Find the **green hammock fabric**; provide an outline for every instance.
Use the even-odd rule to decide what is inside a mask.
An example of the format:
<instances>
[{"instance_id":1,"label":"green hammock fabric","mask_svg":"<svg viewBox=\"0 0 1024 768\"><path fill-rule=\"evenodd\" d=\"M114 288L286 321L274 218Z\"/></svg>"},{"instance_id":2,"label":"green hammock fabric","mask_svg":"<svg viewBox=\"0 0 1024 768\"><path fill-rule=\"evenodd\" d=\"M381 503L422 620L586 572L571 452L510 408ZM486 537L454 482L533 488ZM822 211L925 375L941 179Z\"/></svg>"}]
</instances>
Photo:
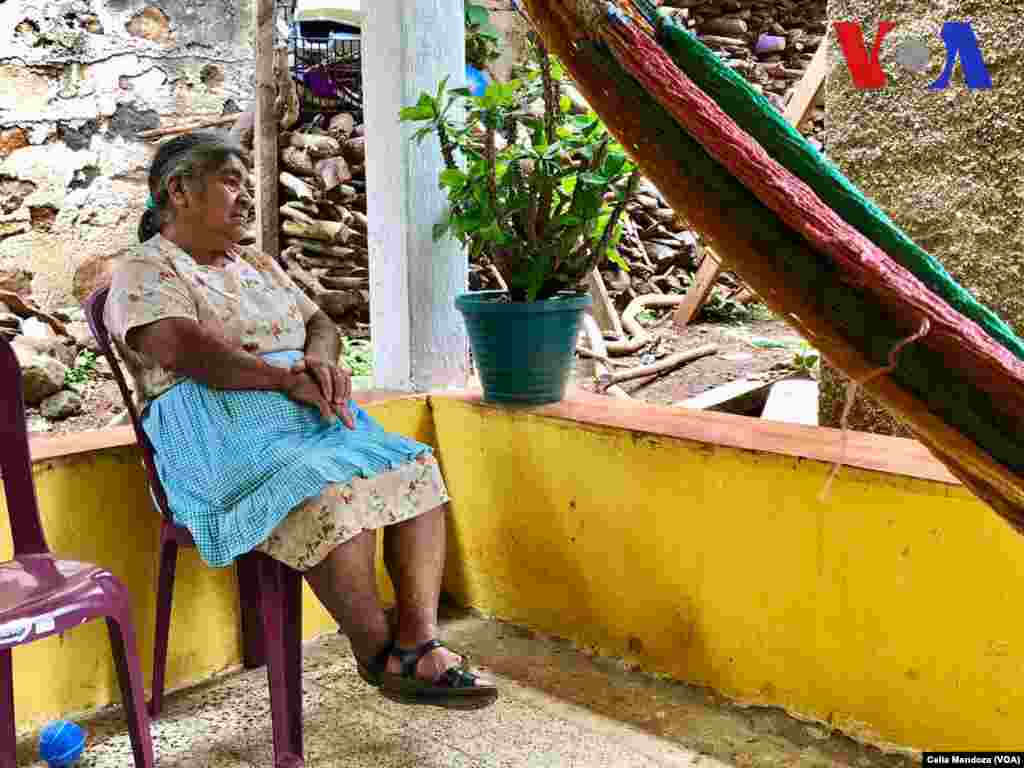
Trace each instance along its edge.
<instances>
[{"instance_id":1,"label":"green hammock fabric","mask_svg":"<svg viewBox=\"0 0 1024 768\"><path fill-rule=\"evenodd\" d=\"M1024 343L1003 320L979 302L947 273L940 263L915 243L803 137L768 100L750 86L745 79L723 63L714 52L669 17L660 14L643 1L637 2L658 29L658 41L679 68L747 133L757 141L773 158L810 187L820 199L852 226L920 280L934 293L986 331L993 339L1023 361Z\"/></svg>"},{"instance_id":2,"label":"green hammock fabric","mask_svg":"<svg viewBox=\"0 0 1024 768\"><path fill-rule=\"evenodd\" d=\"M868 296L838 281L836 267L819 255L739 181L705 151L620 64L601 43L577 42L576 55L598 69L608 84L627 99L643 117L645 128L660 135L658 143L679 173L690 178L703 189L703 195L727 211L744 231L755 233L764 253L772 255L794 282L807 287L822 313L827 313L838 330L879 367L885 366L890 351L901 338L878 313L877 306ZM973 386L946 358L921 345L910 345L902 349L891 377L905 390L915 395L934 413L988 452L994 459L1017 472L1024 471L1024 434L1017 434L994 407L990 396ZM765 102L772 114L778 112Z\"/></svg>"}]
</instances>

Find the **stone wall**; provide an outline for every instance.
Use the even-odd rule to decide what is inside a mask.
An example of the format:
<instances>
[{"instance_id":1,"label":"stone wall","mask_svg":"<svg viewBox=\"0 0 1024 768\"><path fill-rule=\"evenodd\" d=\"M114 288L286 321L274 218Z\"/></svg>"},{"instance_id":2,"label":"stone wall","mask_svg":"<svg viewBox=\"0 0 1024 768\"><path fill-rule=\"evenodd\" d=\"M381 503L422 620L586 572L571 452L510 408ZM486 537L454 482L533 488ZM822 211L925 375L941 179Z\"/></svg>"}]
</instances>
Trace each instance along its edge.
<instances>
[{"instance_id":1,"label":"stone wall","mask_svg":"<svg viewBox=\"0 0 1024 768\"><path fill-rule=\"evenodd\" d=\"M883 90L856 90L837 44L833 40L826 100L826 141L829 157L916 242L935 256L955 279L1006 320L1018 334L1024 333L1024 293L1021 289L1024 253L1024 55L1018 39L1024 0L1005 0L995 3L978 0L829 0L829 19L862 22L869 51L880 20L896 22L897 26L884 40L880 57L889 82ZM968 90L959 63L947 90L930 91L926 88L942 74L946 52L939 34L945 21L970 21L994 85L991 90ZM836 371L824 372L821 424L836 426L843 404L845 382ZM899 432L899 425L869 400L856 405L850 427L882 433ZM923 43L929 52L928 65L921 73L898 65L906 53Z\"/></svg>"},{"instance_id":2,"label":"stone wall","mask_svg":"<svg viewBox=\"0 0 1024 768\"><path fill-rule=\"evenodd\" d=\"M71 295L74 270L87 260L108 256L132 243L146 195L146 167L154 146L135 138L136 133L196 117L212 117L249 108L253 92L252 10L250 0L161 0L149 6L142 0L69 0L62 2L8 0L0 4L0 283L30 280L34 300L48 309L76 303Z\"/></svg>"}]
</instances>

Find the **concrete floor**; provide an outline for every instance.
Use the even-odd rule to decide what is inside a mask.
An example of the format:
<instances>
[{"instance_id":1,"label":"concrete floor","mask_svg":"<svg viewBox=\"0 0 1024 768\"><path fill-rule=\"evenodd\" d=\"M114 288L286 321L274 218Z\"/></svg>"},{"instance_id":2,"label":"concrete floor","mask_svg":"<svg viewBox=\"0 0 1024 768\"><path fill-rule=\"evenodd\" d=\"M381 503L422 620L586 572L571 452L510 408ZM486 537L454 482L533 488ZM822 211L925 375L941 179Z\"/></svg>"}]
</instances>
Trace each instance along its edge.
<instances>
[{"instance_id":1,"label":"concrete floor","mask_svg":"<svg viewBox=\"0 0 1024 768\"><path fill-rule=\"evenodd\" d=\"M464 712L398 705L382 697L359 679L345 639L335 635L307 644L304 658L305 740L307 766L358 768L486 768L508 766L588 768L658 766L736 766L908 768L919 763L910 755L885 754L769 709L739 708L703 689L661 681L627 670L613 660L592 658L557 639L545 638L508 624L463 614L446 616L442 632L447 641L503 686L498 704L483 710ZM169 697L164 715L152 726L160 768L246 768L272 766L269 703L264 669L227 675ZM133 762L119 710L107 710L80 722L91 735L81 768L127 768ZM34 737L27 734L20 744L18 766L46 767L37 760Z\"/></svg>"}]
</instances>

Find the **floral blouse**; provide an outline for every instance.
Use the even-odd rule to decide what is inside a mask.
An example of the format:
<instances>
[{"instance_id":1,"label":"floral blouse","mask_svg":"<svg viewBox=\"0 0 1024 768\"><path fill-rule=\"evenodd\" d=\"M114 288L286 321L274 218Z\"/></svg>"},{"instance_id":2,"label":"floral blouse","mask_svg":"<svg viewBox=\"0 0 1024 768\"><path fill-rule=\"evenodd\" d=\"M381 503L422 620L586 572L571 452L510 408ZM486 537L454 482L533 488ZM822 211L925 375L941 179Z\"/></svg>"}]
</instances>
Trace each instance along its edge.
<instances>
[{"instance_id":1,"label":"floral blouse","mask_svg":"<svg viewBox=\"0 0 1024 768\"><path fill-rule=\"evenodd\" d=\"M320 309L291 279L273 259L252 249L242 248L226 267L212 267L199 264L186 252L159 234L119 258L114 270L105 311L105 322L124 362L136 383L136 397L141 408L183 379L152 360L127 346L126 335L133 328L167 318L189 318L245 350L255 354L304 349L306 338L306 323Z\"/></svg>"}]
</instances>

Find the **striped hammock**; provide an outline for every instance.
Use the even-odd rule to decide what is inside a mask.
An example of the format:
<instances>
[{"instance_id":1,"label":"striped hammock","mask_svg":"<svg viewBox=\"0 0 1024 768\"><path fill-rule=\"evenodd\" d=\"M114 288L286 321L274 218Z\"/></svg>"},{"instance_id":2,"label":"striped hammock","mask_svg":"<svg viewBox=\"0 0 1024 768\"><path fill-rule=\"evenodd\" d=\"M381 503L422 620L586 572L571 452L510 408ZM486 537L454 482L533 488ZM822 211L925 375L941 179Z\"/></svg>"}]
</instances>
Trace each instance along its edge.
<instances>
[{"instance_id":1,"label":"striped hammock","mask_svg":"<svg viewBox=\"0 0 1024 768\"><path fill-rule=\"evenodd\" d=\"M1024 344L1003 321L956 283L935 259L913 242L825 158L757 91L687 30L645 0L524 0L528 15L551 52L559 56L587 100L670 204L713 242L716 252L781 316L813 343L830 362L899 416L952 473L1019 531L1024 531Z\"/></svg>"}]
</instances>

